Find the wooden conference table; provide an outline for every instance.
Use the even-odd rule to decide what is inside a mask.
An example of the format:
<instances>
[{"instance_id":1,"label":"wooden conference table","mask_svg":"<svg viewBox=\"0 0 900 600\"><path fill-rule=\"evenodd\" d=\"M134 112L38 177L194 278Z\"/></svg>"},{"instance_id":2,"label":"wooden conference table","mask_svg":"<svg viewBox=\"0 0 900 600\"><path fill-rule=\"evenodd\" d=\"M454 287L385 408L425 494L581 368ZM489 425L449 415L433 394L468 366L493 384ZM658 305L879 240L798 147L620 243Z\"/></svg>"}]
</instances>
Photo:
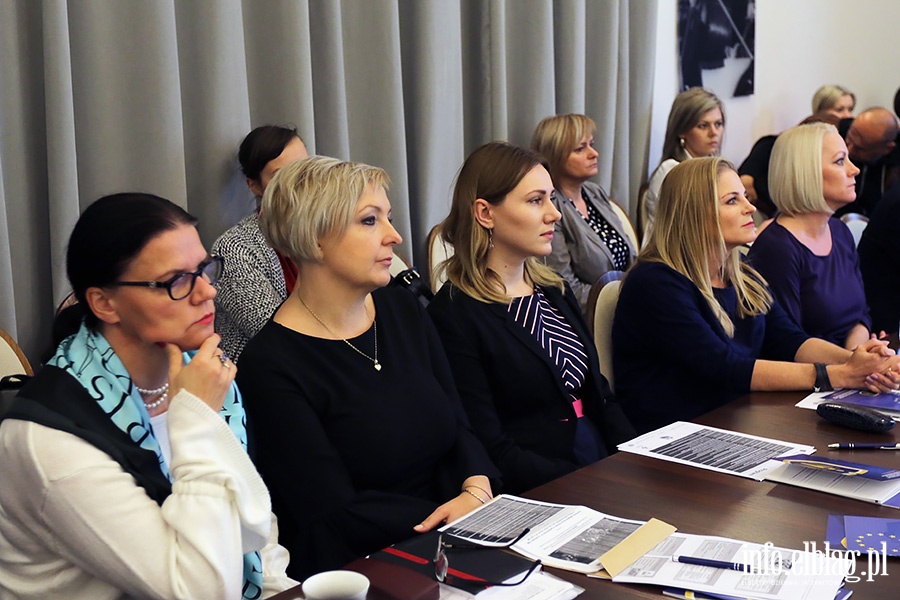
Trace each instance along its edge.
<instances>
[{"instance_id":1,"label":"wooden conference table","mask_svg":"<svg viewBox=\"0 0 900 600\"><path fill-rule=\"evenodd\" d=\"M827 516L831 514L900 518L900 510L776 483L760 482L642 456L621 452L600 462L540 487L524 495L536 499L567 504L581 504L619 517L643 520L655 517L675 526L683 533L717 535L795 549L803 549L803 541L816 542L819 549L823 549ZM885 434L870 434L833 425L821 419L814 411L794 407L805 393L767 392L754 393L699 418L697 423L776 439L815 446L818 454L883 466L900 467L900 451L835 451L826 449L829 443L850 441L900 443L900 427ZM584 598L601 599L662 598L658 587L629 585L593 580L577 574L553 570L556 574L585 588ZM887 560L887 575L845 585L854 591L853 600L884 599L896 600L900 595L900 560ZM868 567L864 556L856 565L857 574Z\"/></svg>"},{"instance_id":2,"label":"wooden conference table","mask_svg":"<svg viewBox=\"0 0 900 600\"><path fill-rule=\"evenodd\" d=\"M599 462L528 492L523 496L545 501L586 506L617 517L644 520L654 517L676 526L680 532L722 536L794 549L803 549L803 542L816 542L819 549L823 548L827 516L831 514L900 518L899 510L786 485L752 480L622 452ZM838 454L827 449L828 443L849 441L900 443L900 426L885 434L869 434L826 423L813 411L794 407L805 393L765 392L752 394L696 419L701 424L792 442L813 445L821 455ZM661 589L653 586L617 584L555 569L547 570L586 589L580 598L601 599L662 598ZM900 559L887 560L887 574L845 585L854 591L853 600L896 600L900 595ZM839 458L883 466L900 466L900 451L839 451ZM298 588L276 596L280 600L301 598ZM865 571L868 566L865 557L857 561L856 572Z\"/></svg>"}]
</instances>

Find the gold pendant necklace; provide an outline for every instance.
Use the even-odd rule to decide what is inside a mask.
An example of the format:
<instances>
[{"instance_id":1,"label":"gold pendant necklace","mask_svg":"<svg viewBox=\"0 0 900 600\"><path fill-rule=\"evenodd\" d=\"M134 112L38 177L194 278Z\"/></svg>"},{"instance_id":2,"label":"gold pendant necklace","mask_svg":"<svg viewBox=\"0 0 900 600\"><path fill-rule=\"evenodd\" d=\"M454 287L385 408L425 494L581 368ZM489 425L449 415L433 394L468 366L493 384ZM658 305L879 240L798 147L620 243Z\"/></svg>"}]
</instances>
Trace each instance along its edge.
<instances>
[{"instance_id":1,"label":"gold pendant necklace","mask_svg":"<svg viewBox=\"0 0 900 600\"><path fill-rule=\"evenodd\" d=\"M376 371L380 371L383 365L378 361L377 338L377 319L373 319L374 347L374 358L363 352L346 339L339 336L308 306L298 293L297 297L301 303L317 321L320 324L332 335L342 341L357 353L373 362ZM366 309L366 314L368 317L368 312Z\"/></svg>"}]
</instances>

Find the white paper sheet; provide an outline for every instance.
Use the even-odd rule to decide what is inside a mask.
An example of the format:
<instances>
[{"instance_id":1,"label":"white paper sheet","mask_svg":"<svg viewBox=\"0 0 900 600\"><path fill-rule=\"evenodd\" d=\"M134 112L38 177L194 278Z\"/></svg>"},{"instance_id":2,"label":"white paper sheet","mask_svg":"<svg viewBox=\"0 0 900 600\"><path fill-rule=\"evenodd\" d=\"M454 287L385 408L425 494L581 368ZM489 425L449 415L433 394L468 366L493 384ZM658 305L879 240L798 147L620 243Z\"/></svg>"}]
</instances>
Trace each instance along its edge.
<instances>
[{"instance_id":1,"label":"white paper sheet","mask_svg":"<svg viewBox=\"0 0 900 600\"><path fill-rule=\"evenodd\" d=\"M842 583L844 575L851 572L853 564L851 559L782 548L717 537L675 533L612 580L621 583L640 583L765 600L832 600ZM689 556L752 565L757 572L748 572L685 564L673 561L672 556Z\"/></svg>"},{"instance_id":2,"label":"white paper sheet","mask_svg":"<svg viewBox=\"0 0 900 600\"><path fill-rule=\"evenodd\" d=\"M776 458L793 454L810 454L816 451L814 447L777 440L685 422L676 422L667 426L640 436L618 446L619 450L710 470L762 481L768 473L782 465Z\"/></svg>"}]
</instances>

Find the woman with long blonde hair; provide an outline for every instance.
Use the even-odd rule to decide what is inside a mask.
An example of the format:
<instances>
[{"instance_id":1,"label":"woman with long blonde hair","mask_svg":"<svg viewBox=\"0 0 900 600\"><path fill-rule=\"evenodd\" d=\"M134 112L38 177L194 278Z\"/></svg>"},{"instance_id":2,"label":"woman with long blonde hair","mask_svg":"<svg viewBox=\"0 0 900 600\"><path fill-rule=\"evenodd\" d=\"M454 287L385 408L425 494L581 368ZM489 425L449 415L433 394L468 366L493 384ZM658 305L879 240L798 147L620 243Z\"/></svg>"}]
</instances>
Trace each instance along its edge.
<instances>
[{"instance_id":1,"label":"woman with long blonde hair","mask_svg":"<svg viewBox=\"0 0 900 600\"><path fill-rule=\"evenodd\" d=\"M656 231L624 281L613 324L613 363L618 396L639 431L648 431L675 421L692 419L751 390L806 390L848 387L885 391L898 388L900 359L882 342L870 339L853 352L803 333L772 297L763 278L742 260L739 247L756 239L753 210L733 165L722 158L711 157L682 162L670 172L662 186Z\"/></svg>"},{"instance_id":2,"label":"woman with long blonde hair","mask_svg":"<svg viewBox=\"0 0 900 600\"><path fill-rule=\"evenodd\" d=\"M505 491L515 493L525 491L606 456L633 434L599 369L599 360L576 298L562 278L541 262L551 251L555 225L561 215L550 200L555 190L543 157L532 151L498 141L478 147L466 160L457 178L451 211L441 228L444 238L456 251L446 264L447 281L428 308L446 350L462 401L475 432L502 473Z\"/></svg>"}]
</instances>

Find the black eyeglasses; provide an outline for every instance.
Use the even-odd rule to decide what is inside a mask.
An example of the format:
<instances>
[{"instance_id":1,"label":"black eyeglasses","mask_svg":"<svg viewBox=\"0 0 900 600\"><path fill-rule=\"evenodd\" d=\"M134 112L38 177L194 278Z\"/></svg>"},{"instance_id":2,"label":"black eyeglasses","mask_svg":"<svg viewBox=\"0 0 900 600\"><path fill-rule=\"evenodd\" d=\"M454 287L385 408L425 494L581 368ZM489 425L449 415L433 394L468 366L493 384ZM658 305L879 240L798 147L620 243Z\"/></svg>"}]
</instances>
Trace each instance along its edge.
<instances>
[{"instance_id":1,"label":"black eyeglasses","mask_svg":"<svg viewBox=\"0 0 900 600\"><path fill-rule=\"evenodd\" d=\"M450 569L448 556L445 551L455 549L466 549L470 550L487 549L508 549L527 535L530 529L526 528L513 540L502 546L486 546L470 543L461 542L445 543L443 539L443 534L439 534L436 552L433 560L435 577L438 582L443 582L447 581ZM501 582L489 581L474 577L462 575L452 575L449 577L457 577L473 584L487 586L516 586L522 584L542 563L537 559L518 581L510 582Z\"/></svg>"},{"instance_id":2,"label":"black eyeglasses","mask_svg":"<svg viewBox=\"0 0 900 600\"><path fill-rule=\"evenodd\" d=\"M160 288L165 288L172 300L182 300L191 294L195 286L197 278L202 276L209 284L214 285L219 281L224 271L224 258L217 256L213 256L199 264L197 271L186 273L180 273L163 282L151 281L115 281L109 285Z\"/></svg>"}]
</instances>

